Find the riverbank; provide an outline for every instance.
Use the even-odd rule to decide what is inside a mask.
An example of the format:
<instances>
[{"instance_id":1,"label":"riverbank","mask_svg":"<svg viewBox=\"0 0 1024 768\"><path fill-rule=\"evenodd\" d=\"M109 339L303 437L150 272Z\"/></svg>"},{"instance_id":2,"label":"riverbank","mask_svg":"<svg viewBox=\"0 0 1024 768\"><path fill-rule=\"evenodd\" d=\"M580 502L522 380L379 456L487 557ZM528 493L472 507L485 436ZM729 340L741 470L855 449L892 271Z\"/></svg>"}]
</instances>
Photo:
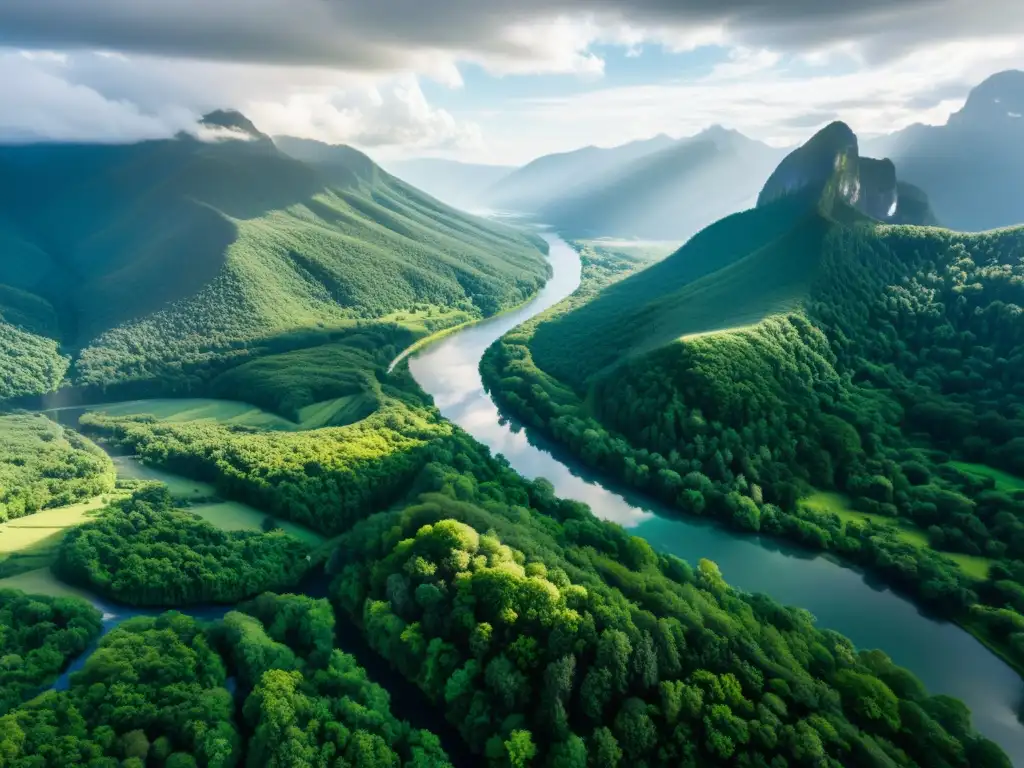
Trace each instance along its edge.
<instances>
[{"instance_id":1,"label":"riverbank","mask_svg":"<svg viewBox=\"0 0 1024 768\"><path fill-rule=\"evenodd\" d=\"M820 625L847 635L859 648L879 648L921 678L931 692L955 696L971 706L978 729L1002 745L1018 764L1024 764L1024 729L1017 720L1024 688L1014 671L962 627L922 615L911 602L859 571L781 541L750 534L741 536L702 520L684 520L670 510L630 494L624 495L605 488L599 475L579 465L558 460L551 452L532 445L525 432L507 420L484 390L478 363L488 347L511 329L569 296L580 284L580 259L571 247L556 238L551 247L555 275L531 309L497 323L478 325L431 345L409 359L409 370L422 389L432 396L442 414L492 450L503 455L521 475L549 479L558 496L587 503L598 516L622 524L660 551L670 552L692 563L706 557L719 565L727 581L740 589L765 593L786 604L804 607L817 617Z\"/></svg>"}]
</instances>

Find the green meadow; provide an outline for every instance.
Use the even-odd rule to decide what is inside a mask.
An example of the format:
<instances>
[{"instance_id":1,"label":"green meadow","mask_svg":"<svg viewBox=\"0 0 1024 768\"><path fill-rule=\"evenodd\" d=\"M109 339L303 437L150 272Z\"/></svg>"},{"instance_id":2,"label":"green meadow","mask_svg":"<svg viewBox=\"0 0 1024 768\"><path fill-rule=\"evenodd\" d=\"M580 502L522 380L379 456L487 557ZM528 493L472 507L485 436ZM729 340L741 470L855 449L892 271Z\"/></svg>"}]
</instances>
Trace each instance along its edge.
<instances>
[{"instance_id":1,"label":"green meadow","mask_svg":"<svg viewBox=\"0 0 1024 768\"><path fill-rule=\"evenodd\" d=\"M819 491L801 500L800 505L806 510L819 514L836 514L844 523L853 522L862 524L868 522L891 529L899 539L915 547L922 548L929 548L928 538L923 531L909 523L880 515L863 512L852 509L849 499L841 493ZM982 581L988 577L989 568L994 561L988 558L959 553L941 551L942 555L957 563L965 574L975 579Z\"/></svg>"}]
</instances>

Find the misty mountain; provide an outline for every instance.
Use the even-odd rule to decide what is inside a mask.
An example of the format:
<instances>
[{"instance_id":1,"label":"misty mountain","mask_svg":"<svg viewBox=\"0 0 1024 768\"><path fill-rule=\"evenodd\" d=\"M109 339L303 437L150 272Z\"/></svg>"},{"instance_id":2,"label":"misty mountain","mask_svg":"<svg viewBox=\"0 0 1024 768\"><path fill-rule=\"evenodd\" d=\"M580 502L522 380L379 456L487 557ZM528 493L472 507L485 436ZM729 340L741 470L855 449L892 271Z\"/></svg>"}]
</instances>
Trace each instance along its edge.
<instances>
[{"instance_id":1,"label":"misty mountain","mask_svg":"<svg viewBox=\"0 0 1024 768\"><path fill-rule=\"evenodd\" d=\"M929 196L936 215L943 225L959 230L978 231L1024 222L1024 71L1011 70L992 75L972 90L963 108L941 126L914 125L891 135L865 142L865 149L874 155L890 157L896 164L901 178L924 190Z\"/></svg>"},{"instance_id":2,"label":"misty mountain","mask_svg":"<svg viewBox=\"0 0 1024 768\"><path fill-rule=\"evenodd\" d=\"M480 209L483 193L516 170L515 166L476 164L433 158L416 158L407 160L384 163L386 170L400 179L446 203L467 210Z\"/></svg>"},{"instance_id":3,"label":"misty mountain","mask_svg":"<svg viewBox=\"0 0 1024 768\"><path fill-rule=\"evenodd\" d=\"M752 206L763 181L782 157L784 150L776 149L719 126L714 126L694 136L677 141L659 150L622 164L586 185L577 185L541 208L538 216L563 232L578 237L613 235L626 237L685 240L709 224L732 213Z\"/></svg>"},{"instance_id":4,"label":"misty mountain","mask_svg":"<svg viewBox=\"0 0 1024 768\"><path fill-rule=\"evenodd\" d=\"M484 203L495 208L532 213L539 211L549 204L564 197L575 189L584 190L604 177L615 174L631 162L671 146L675 142L672 138L663 134L649 139L636 141L610 148L590 146L568 152L546 155L536 159L497 182L484 194Z\"/></svg>"}]
</instances>

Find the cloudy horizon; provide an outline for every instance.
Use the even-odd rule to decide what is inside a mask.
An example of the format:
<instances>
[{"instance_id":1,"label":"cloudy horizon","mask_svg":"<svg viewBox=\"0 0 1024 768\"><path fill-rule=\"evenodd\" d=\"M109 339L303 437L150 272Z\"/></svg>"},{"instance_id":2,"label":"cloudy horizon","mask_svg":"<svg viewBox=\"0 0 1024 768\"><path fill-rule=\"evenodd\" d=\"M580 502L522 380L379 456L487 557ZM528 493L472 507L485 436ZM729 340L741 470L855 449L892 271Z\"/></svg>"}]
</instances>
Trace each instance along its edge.
<instances>
[{"instance_id":1,"label":"cloudy horizon","mask_svg":"<svg viewBox=\"0 0 1024 768\"><path fill-rule=\"evenodd\" d=\"M717 123L778 146L797 143L825 123L840 118L864 136L884 134L917 122L940 124L962 106L970 88L997 71L1024 68L1024 5L1014 0L865 0L858 4L813 0L617 0L522 0L512 7L489 0L451 0L429 3L406 0L220 0L216 5L196 0L13 0L0 6L0 141L33 139L123 141L166 136L193 125L197 115L221 106L242 110L262 131L352 144L383 160L430 156L500 164L520 164L540 155L589 145L610 146L663 133L682 138Z\"/></svg>"}]
</instances>

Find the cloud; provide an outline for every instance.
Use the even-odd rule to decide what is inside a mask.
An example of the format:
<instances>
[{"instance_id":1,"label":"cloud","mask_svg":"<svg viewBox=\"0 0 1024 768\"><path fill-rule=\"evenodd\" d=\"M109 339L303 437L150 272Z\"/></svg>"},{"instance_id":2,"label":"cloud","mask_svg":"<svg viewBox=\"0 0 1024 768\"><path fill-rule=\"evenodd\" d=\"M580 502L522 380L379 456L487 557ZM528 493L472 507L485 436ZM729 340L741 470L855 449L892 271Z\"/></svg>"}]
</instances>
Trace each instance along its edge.
<instances>
[{"instance_id":1,"label":"cloud","mask_svg":"<svg viewBox=\"0 0 1024 768\"><path fill-rule=\"evenodd\" d=\"M480 142L480 129L428 104L415 75L375 77L342 73L323 68L291 67L168 59L93 52L0 51L0 140L95 140L116 142L168 137L184 129L205 138L210 131L196 126L197 117L215 108L234 107L246 113L264 133L293 135L372 148L401 145L413 148L471 148Z\"/></svg>"},{"instance_id":2,"label":"cloud","mask_svg":"<svg viewBox=\"0 0 1024 768\"><path fill-rule=\"evenodd\" d=\"M589 143L606 146L663 132L674 136L691 135L716 122L782 147L804 141L812 131L834 119L846 120L859 134L872 135L892 132L915 122L942 123L963 104L970 89L994 72L1020 66L1024 59L1024 36L1010 35L979 40L949 41L891 60L870 64L831 59L828 67L792 55L777 63L767 59L764 67L747 66L760 58L753 53L727 62L705 76L626 86L596 88L570 95L523 99L509 105L499 118L480 121L490 146L507 158L518 144L518 132L504 127L528 125L537 142L531 149L535 153L559 151ZM728 68L743 63L743 77L730 77Z\"/></svg>"},{"instance_id":3,"label":"cloud","mask_svg":"<svg viewBox=\"0 0 1024 768\"><path fill-rule=\"evenodd\" d=\"M868 61L882 61L937 42L1004 33L1024 23L1024 4L1016 0L859 0L855 2L826 2L822 0L492 0L219 0L11 0L0 4L0 44L28 48L103 49L163 56L327 67L363 71L436 71L439 78L454 82L452 69L458 61L473 61L495 73L548 72L598 73L602 62L588 50L595 42L618 41L632 49L645 42L661 43L675 50L724 38L749 48L782 51L804 51L854 41Z\"/></svg>"}]
</instances>

